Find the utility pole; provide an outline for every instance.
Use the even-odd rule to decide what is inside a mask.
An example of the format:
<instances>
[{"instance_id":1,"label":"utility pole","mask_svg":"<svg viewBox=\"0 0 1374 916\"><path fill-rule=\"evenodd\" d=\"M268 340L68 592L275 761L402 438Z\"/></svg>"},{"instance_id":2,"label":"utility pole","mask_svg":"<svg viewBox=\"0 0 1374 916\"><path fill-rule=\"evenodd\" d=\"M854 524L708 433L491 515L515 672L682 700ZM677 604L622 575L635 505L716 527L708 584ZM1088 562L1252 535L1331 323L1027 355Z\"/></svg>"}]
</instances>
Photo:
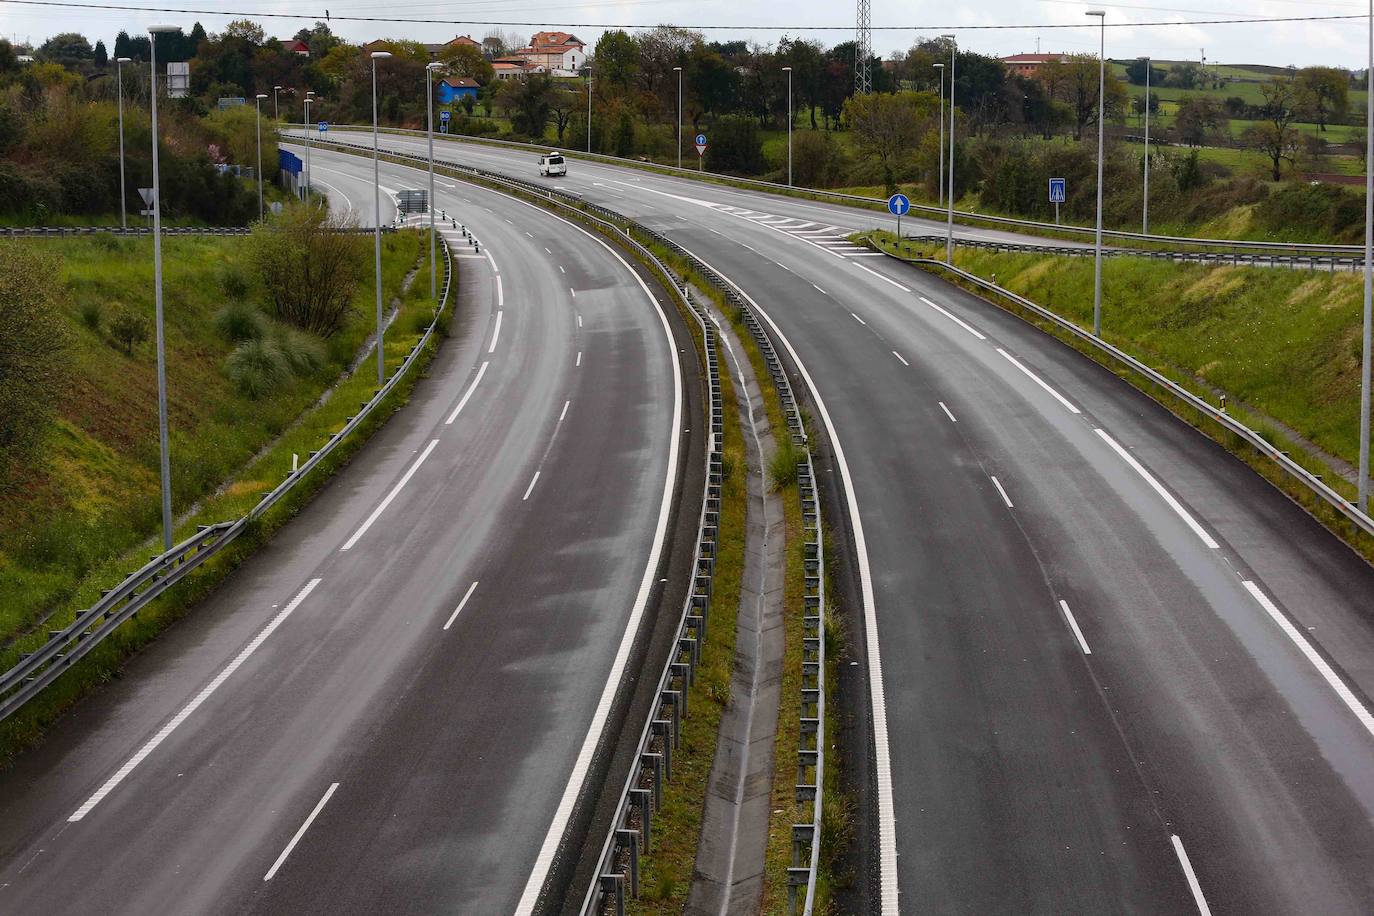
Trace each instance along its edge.
<instances>
[{"instance_id":1,"label":"utility pole","mask_svg":"<svg viewBox=\"0 0 1374 916\"><path fill-rule=\"evenodd\" d=\"M792 66L781 68L787 73L788 87L788 123L787 136L788 142L787 146L788 154L788 176L787 183L790 188L793 183L793 170L792 137L793 127Z\"/></svg>"},{"instance_id":2,"label":"utility pole","mask_svg":"<svg viewBox=\"0 0 1374 916\"><path fill-rule=\"evenodd\" d=\"M948 41L950 46L950 84L949 103L950 117L948 171L948 179L946 203L947 207L947 230L946 263L952 266L954 200L955 196L955 153L956 119L955 76L957 44L955 34L941 36Z\"/></svg>"},{"instance_id":3,"label":"utility pole","mask_svg":"<svg viewBox=\"0 0 1374 916\"><path fill-rule=\"evenodd\" d=\"M857 15L855 45L855 94L867 94L872 92L872 77L871 70L872 48L871 23L871 0L857 0Z\"/></svg>"},{"instance_id":4,"label":"utility pole","mask_svg":"<svg viewBox=\"0 0 1374 916\"><path fill-rule=\"evenodd\" d=\"M258 93L255 98L256 126L258 194L259 200L259 221L264 219L264 206L261 141L261 102L267 98L266 94Z\"/></svg>"},{"instance_id":5,"label":"utility pole","mask_svg":"<svg viewBox=\"0 0 1374 916\"><path fill-rule=\"evenodd\" d=\"M944 206L944 163L945 115L945 93L943 73L945 65L938 62L932 65L936 69L940 84L940 119L939 168L937 185L938 205Z\"/></svg>"},{"instance_id":6,"label":"utility pole","mask_svg":"<svg viewBox=\"0 0 1374 916\"><path fill-rule=\"evenodd\" d=\"M682 98L682 84L683 68L680 66L672 68L677 73L678 81L677 131L677 166L680 170L682 166L681 158L682 156L682 109L683 105Z\"/></svg>"}]
</instances>

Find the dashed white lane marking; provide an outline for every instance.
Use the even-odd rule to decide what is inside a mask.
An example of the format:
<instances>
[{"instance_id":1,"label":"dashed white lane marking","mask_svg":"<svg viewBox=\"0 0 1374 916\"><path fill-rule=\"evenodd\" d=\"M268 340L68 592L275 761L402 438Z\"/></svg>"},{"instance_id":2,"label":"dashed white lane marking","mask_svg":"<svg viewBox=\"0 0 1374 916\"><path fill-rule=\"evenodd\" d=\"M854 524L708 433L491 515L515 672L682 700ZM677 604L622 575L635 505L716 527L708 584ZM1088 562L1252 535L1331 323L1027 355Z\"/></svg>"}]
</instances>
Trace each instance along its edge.
<instances>
[{"instance_id":1,"label":"dashed white lane marking","mask_svg":"<svg viewBox=\"0 0 1374 916\"><path fill-rule=\"evenodd\" d=\"M990 475L991 479L1007 508L1015 508L1004 487L996 476Z\"/></svg>"},{"instance_id":2,"label":"dashed white lane marking","mask_svg":"<svg viewBox=\"0 0 1374 916\"><path fill-rule=\"evenodd\" d=\"M347 551L353 547L391 503L439 443L439 439L435 439L430 442L411 466L383 500L341 548L341 551Z\"/></svg>"},{"instance_id":3,"label":"dashed white lane marking","mask_svg":"<svg viewBox=\"0 0 1374 916\"><path fill-rule=\"evenodd\" d=\"M296 846L337 789L340 784L336 782L331 784L310 814L284 849L263 878L264 882L271 880Z\"/></svg>"},{"instance_id":4,"label":"dashed white lane marking","mask_svg":"<svg viewBox=\"0 0 1374 916\"><path fill-rule=\"evenodd\" d=\"M570 405L570 400L566 400L564 405L560 414L558 422L561 423L565 418Z\"/></svg>"},{"instance_id":5,"label":"dashed white lane marking","mask_svg":"<svg viewBox=\"0 0 1374 916\"><path fill-rule=\"evenodd\" d=\"M1211 916L1211 912L1201 888L1195 872L1181 841L1179 835L1171 835L1171 842L1185 874L1196 905L1201 916Z\"/></svg>"},{"instance_id":6,"label":"dashed white lane marking","mask_svg":"<svg viewBox=\"0 0 1374 916\"><path fill-rule=\"evenodd\" d=\"M1370 734L1374 736L1374 717L1353 692L1289 619L1253 581L1245 580L1241 583L1252 596L1292 641Z\"/></svg>"},{"instance_id":7,"label":"dashed white lane marking","mask_svg":"<svg viewBox=\"0 0 1374 916\"><path fill-rule=\"evenodd\" d=\"M909 366L910 365L906 359L899 353L895 351L892 351L894 356L905 366Z\"/></svg>"},{"instance_id":8,"label":"dashed white lane marking","mask_svg":"<svg viewBox=\"0 0 1374 916\"><path fill-rule=\"evenodd\" d=\"M488 351L489 354L494 353L497 346L502 325L503 311L498 309L492 337Z\"/></svg>"},{"instance_id":9,"label":"dashed white lane marking","mask_svg":"<svg viewBox=\"0 0 1374 916\"><path fill-rule=\"evenodd\" d=\"M576 299L576 291L574 288L570 287L570 292L572 297Z\"/></svg>"},{"instance_id":10,"label":"dashed white lane marking","mask_svg":"<svg viewBox=\"0 0 1374 916\"><path fill-rule=\"evenodd\" d=\"M1080 409L1074 405L1042 379L1005 350L999 347L996 351L1005 358L1041 388L1052 396L1073 414L1081 414Z\"/></svg>"},{"instance_id":11,"label":"dashed white lane marking","mask_svg":"<svg viewBox=\"0 0 1374 916\"><path fill-rule=\"evenodd\" d=\"M322 580L316 578L309 581L297 594L224 669L147 742L112 776L68 818L68 822L79 822L114 789L238 669L295 610L309 596Z\"/></svg>"},{"instance_id":12,"label":"dashed white lane marking","mask_svg":"<svg viewBox=\"0 0 1374 916\"><path fill-rule=\"evenodd\" d=\"M779 264L777 265L788 272L792 272L791 269L786 266L786 265L779 262L775 262Z\"/></svg>"},{"instance_id":13,"label":"dashed white lane marking","mask_svg":"<svg viewBox=\"0 0 1374 916\"><path fill-rule=\"evenodd\" d=\"M474 580L442 628L445 631L449 630L452 625L456 620L459 614L470 598L479 582Z\"/></svg>"},{"instance_id":14,"label":"dashed white lane marking","mask_svg":"<svg viewBox=\"0 0 1374 916\"><path fill-rule=\"evenodd\" d=\"M905 292L910 293L912 290L900 283L880 273L872 270L861 264L855 264L854 266Z\"/></svg>"},{"instance_id":15,"label":"dashed white lane marking","mask_svg":"<svg viewBox=\"0 0 1374 916\"><path fill-rule=\"evenodd\" d=\"M986 337L979 331L938 304L921 295L920 300L943 315L947 318L955 323L979 340L986 340Z\"/></svg>"},{"instance_id":16,"label":"dashed white lane marking","mask_svg":"<svg viewBox=\"0 0 1374 916\"><path fill-rule=\"evenodd\" d=\"M1091 650L1067 602L1061 599L1059 603L1062 612L1076 639L1084 655L1092 655Z\"/></svg>"},{"instance_id":17,"label":"dashed white lane marking","mask_svg":"<svg viewBox=\"0 0 1374 916\"><path fill-rule=\"evenodd\" d=\"M1144 479L1149 486L1153 489L1205 544L1209 549L1217 549L1220 545L1166 488L1132 455L1110 435L1100 428L1095 430L1096 434L1105 442L1133 469Z\"/></svg>"},{"instance_id":18,"label":"dashed white lane marking","mask_svg":"<svg viewBox=\"0 0 1374 916\"><path fill-rule=\"evenodd\" d=\"M539 478L541 472L537 470L534 474L522 498L522 501L527 501Z\"/></svg>"},{"instance_id":19,"label":"dashed white lane marking","mask_svg":"<svg viewBox=\"0 0 1374 916\"><path fill-rule=\"evenodd\" d=\"M451 425L466 405L478 386L488 367L490 361L484 361L480 366L476 376L452 412L446 420L444 425Z\"/></svg>"},{"instance_id":20,"label":"dashed white lane marking","mask_svg":"<svg viewBox=\"0 0 1374 916\"><path fill-rule=\"evenodd\" d=\"M582 360L582 351L578 351L577 354L575 366L580 367Z\"/></svg>"},{"instance_id":21,"label":"dashed white lane marking","mask_svg":"<svg viewBox=\"0 0 1374 916\"><path fill-rule=\"evenodd\" d=\"M851 312L852 317L862 325L866 326L866 322L855 313Z\"/></svg>"},{"instance_id":22,"label":"dashed white lane marking","mask_svg":"<svg viewBox=\"0 0 1374 916\"><path fill-rule=\"evenodd\" d=\"M559 265L560 274L561 273L567 274L563 266Z\"/></svg>"},{"instance_id":23,"label":"dashed white lane marking","mask_svg":"<svg viewBox=\"0 0 1374 916\"><path fill-rule=\"evenodd\" d=\"M816 290L824 295L828 295L824 289L815 284L812 284Z\"/></svg>"},{"instance_id":24,"label":"dashed white lane marking","mask_svg":"<svg viewBox=\"0 0 1374 916\"><path fill-rule=\"evenodd\" d=\"M939 401L938 403L940 407L952 422L958 422L957 420L950 410L943 401Z\"/></svg>"},{"instance_id":25,"label":"dashed white lane marking","mask_svg":"<svg viewBox=\"0 0 1374 916\"><path fill-rule=\"evenodd\" d=\"M578 328L583 328L583 322L582 317L579 313L577 316L577 324Z\"/></svg>"}]
</instances>

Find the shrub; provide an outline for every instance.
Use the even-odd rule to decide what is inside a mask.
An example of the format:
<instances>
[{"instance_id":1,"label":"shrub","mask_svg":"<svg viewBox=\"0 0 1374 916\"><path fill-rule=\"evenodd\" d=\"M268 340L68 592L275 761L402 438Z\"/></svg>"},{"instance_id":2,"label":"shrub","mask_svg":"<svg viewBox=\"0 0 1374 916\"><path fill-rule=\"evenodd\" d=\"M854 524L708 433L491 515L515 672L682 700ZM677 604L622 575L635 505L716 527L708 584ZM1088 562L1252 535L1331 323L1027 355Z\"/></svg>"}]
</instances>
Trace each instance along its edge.
<instances>
[{"instance_id":1,"label":"shrub","mask_svg":"<svg viewBox=\"0 0 1374 916\"><path fill-rule=\"evenodd\" d=\"M706 154L706 165L711 171L751 175L764 171L766 165L762 153L762 147L755 118L743 115L727 115L718 119L712 129L711 143Z\"/></svg>"},{"instance_id":2,"label":"shrub","mask_svg":"<svg viewBox=\"0 0 1374 916\"><path fill-rule=\"evenodd\" d=\"M66 375L60 366L66 338L57 307L56 266L50 258L13 245L0 248L0 345L0 468L32 452L50 422L55 405L60 402L61 386Z\"/></svg>"},{"instance_id":3,"label":"shrub","mask_svg":"<svg viewBox=\"0 0 1374 916\"><path fill-rule=\"evenodd\" d=\"M255 228L251 241L253 258L278 318L289 324L324 337L331 336L341 329L349 316L352 299L365 269L371 267L367 256L367 242L362 236L339 231L356 225L317 207L292 207L276 219Z\"/></svg>"},{"instance_id":4,"label":"shrub","mask_svg":"<svg viewBox=\"0 0 1374 916\"><path fill-rule=\"evenodd\" d=\"M83 324L92 331L99 331L102 319L102 314L101 307L98 301L93 300L89 300L82 303L80 307L80 317Z\"/></svg>"},{"instance_id":5,"label":"shrub","mask_svg":"<svg viewBox=\"0 0 1374 916\"><path fill-rule=\"evenodd\" d=\"M221 286L226 296L233 300L244 300L249 292L250 284L249 278L241 268L235 266L226 270L221 278Z\"/></svg>"},{"instance_id":6,"label":"shrub","mask_svg":"<svg viewBox=\"0 0 1374 916\"><path fill-rule=\"evenodd\" d=\"M239 392L250 399L256 400L274 393L290 380L291 368L286 358L273 341L251 340L240 344L226 360L225 371Z\"/></svg>"},{"instance_id":7,"label":"shrub","mask_svg":"<svg viewBox=\"0 0 1374 916\"><path fill-rule=\"evenodd\" d=\"M148 320L129 311L122 311L112 322L110 328L111 334L115 342L121 345L127 355L132 355L134 347L146 341L150 334Z\"/></svg>"},{"instance_id":8,"label":"shrub","mask_svg":"<svg viewBox=\"0 0 1374 916\"><path fill-rule=\"evenodd\" d=\"M267 331L267 321L258 308L250 304L239 302L233 302L222 307L215 315L214 320L216 331L230 341L235 343L262 339Z\"/></svg>"}]
</instances>

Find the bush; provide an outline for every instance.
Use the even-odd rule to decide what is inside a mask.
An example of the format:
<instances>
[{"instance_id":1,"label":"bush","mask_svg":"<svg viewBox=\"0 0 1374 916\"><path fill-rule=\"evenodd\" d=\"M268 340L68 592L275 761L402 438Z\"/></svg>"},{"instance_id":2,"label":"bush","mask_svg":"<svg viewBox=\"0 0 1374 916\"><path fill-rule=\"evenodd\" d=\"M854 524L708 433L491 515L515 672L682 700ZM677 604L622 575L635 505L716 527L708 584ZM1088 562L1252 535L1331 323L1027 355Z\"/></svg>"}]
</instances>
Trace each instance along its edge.
<instances>
[{"instance_id":1,"label":"bush","mask_svg":"<svg viewBox=\"0 0 1374 916\"><path fill-rule=\"evenodd\" d=\"M747 175L760 174L766 168L755 118L742 115L728 115L718 119L712 129L711 143L706 154L706 167L712 171Z\"/></svg>"},{"instance_id":2,"label":"bush","mask_svg":"<svg viewBox=\"0 0 1374 916\"><path fill-rule=\"evenodd\" d=\"M226 362L225 371L239 392L250 399L256 400L274 393L289 381L291 374L290 363L274 341L253 340L242 343L231 353Z\"/></svg>"},{"instance_id":3,"label":"bush","mask_svg":"<svg viewBox=\"0 0 1374 916\"><path fill-rule=\"evenodd\" d=\"M246 298L250 288L250 279L241 268L235 266L226 270L221 279L221 285L225 295L234 300L242 300Z\"/></svg>"},{"instance_id":4,"label":"bush","mask_svg":"<svg viewBox=\"0 0 1374 916\"><path fill-rule=\"evenodd\" d=\"M257 307L244 302L232 302L222 307L216 314L214 320L216 331L229 341L237 343L252 340L261 340L267 332L267 320Z\"/></svg>"},{"instance_id":5,"label":"bush","mask_svg":"<svg viewBox=\"0 0 1374 916\"><path fill-rule=\"evenodd\" d=\"M60 402L63 380L67 377L60 364L67 338L57 305L57 266L49 257L12 245L0 248L0 336L0 468L33 452L50 422L56 404Z\"/></svg>"},{"instance_id":6,"label":"bush","mask_svg":"<svg viewBox=\"0 0 1374 916\"><path fill-rule=\"evenodd\" d=\"M296 376L305 377L319 372L326 362L326 353L323 343L317 338L307 333L288 328L279 328L272 338L272 343L284 358L291 372Z\"/></svg>"},{"instance_id":7,"label":"bush","mask_svg":"<svg viewBox=\"0 0 1374 916\"><path fill-rule=\"evenodd\" d=\"M348 319L353 298L365 270L370 268L366 240L360 235L339 231L356 227L353 223L331 214L325 208L301 206L289 208L278 218L255 228L251 240L253 258L278 318L291 325L327 338L339 331Z\"/></svg>"},{"instance_id":8,"label":"bush","mask_svg":"<svg viewBox=\"0 0 1374 916\"><path fill-rule=\"evenodd\" d=\"M146 341L150 334L148 320L129 311L122 311L111 324L110 329L112 337L117 344L121 345L127 355L132 355L134 347Z\"/></svg>"},{"instance_id":9,"label":"bush","mask_svg":"<svg viewBox=\"0 0 1374 916\"><path fill-rule=\"evenodd\" d=\"M92 331L99 331L102 319L102 314L101 307L98 301L90 300L82 303L80 307L80 317L83 324Z\"/></svg>"}]
</instances>

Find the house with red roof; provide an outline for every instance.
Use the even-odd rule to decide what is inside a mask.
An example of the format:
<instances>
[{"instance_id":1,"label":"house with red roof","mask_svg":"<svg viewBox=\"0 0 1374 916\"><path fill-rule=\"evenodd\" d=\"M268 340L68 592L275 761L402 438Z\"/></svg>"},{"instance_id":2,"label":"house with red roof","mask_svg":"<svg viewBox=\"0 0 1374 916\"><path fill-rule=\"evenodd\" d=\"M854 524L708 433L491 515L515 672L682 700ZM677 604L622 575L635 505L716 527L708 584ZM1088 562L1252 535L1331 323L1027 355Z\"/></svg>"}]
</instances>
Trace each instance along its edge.
<instances>
[{"instance_id":1,"label":"house with red roof","mask_svg":"<svg viewBox=\"0 0 1374 916\"><path fill-rule=\"evenodd\" d=\"M585 43L570 33L541 31L534 34L528 46L519 50L514 53L531 66L543 67L544 71L563 76L576 76L586 62Z\"/></svg>"}]
</instances>

